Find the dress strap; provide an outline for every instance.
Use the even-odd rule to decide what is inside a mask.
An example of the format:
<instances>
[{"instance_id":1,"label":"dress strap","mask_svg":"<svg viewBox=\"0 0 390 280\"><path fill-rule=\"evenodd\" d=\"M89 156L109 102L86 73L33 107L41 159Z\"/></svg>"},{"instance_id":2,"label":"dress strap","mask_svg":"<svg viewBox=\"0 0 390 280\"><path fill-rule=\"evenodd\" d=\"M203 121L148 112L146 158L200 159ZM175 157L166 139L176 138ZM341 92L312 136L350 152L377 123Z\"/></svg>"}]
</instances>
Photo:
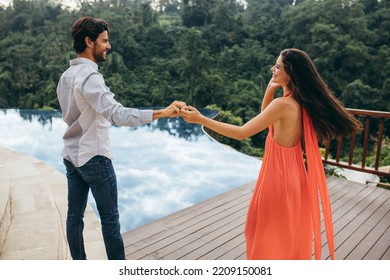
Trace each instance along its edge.
<instances>
[{"instance_id":1,"label":"dress strap","mask_svg":"<svg viewBox=\"0 0 390 280\"><path fill-rule=\"evenodd\" d=\"M314 237L315 259L321 259L321 223L320 210L319 193L320 195L327 237L329 250L331 259L334 259L334 247L333 230L332 215L328 191L322 160L319 149L318 142L311 119L305 109L302 109L303 114L304 137L308 174L309 191L312 199L312 217L314 229Z\"/></svg>"}]
</instances>

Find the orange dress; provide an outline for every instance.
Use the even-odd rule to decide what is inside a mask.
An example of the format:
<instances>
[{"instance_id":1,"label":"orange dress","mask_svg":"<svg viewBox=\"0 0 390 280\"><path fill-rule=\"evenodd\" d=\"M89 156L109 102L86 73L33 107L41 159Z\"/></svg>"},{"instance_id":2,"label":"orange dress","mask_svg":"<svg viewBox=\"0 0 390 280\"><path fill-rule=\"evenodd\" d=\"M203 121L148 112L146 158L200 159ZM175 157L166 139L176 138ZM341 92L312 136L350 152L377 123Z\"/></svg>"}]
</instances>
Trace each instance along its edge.
<instances>
[{"instance_id":1,"label":"orange dress","mask_svg":"<svg viewBox=\"0 0 390 280\"><path fill-rule=\"evenodd\" d=\"M269 132L266 141L264 158L258 179L249 205L245 230L247 253L247 259L254 259L289 260L296 259L312 259L313 236L315 241L315 259L321 259L321 236L319 196L320 193L328 239L329 251L334 259L333 246L333 233L330 206L325 177L318 145L311 121L303 109L303 125L308 171L305 167L302 150L300 142L293 147L285 147L277 143L273 138L273 127L269 126Z\"/></svg>"}]
</instances>

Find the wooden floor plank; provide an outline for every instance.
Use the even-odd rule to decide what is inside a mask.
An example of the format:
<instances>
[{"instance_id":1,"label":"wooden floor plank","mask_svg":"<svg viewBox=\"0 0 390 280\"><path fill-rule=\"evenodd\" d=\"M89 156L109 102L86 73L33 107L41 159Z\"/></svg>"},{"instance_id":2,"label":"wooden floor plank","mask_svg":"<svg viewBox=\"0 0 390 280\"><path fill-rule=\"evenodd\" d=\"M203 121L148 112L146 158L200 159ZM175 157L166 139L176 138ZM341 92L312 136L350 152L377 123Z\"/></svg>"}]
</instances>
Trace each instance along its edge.
<instances>
[{"instance_id":1,"label":"wooden floor plank","mask_svg":"<svg viewBox=\"0 0 390 280\"><path fill-rule=\"evenodd\" d=\"M339 258L346 259L363 259L365 250L360 249L359 245L367 236L371 231L382 219L386 213L384 212L389 210L385 202L383 197L379 197L371 203L358 217L359 218L354 219L354 223L349 223L350 230L348 233L347 229L343 230L343 233L347 234L351 233L350 235L346 236L345 240L337 249L337 253ZM350 257L351 252L351 248L356 252L360 252L361 255L354 258ZM374 231L382 235L385 229L381 230L377 227Z\"/></svg>"},{"instance_id":2,"label":"wooden floor plank","mask_svg":"<svg viewBox=\"0 0 390 280\"><path fill-rule=\"evenodd\" d=\"M242 238L242 242L237 246L233 248L227 252L218 259L223 260L234 260L245 259L246 257L247 256L242 253L246 251L246 244L243 236ZM243 258L240 257L242 256Z\"/></svg>"},{"instance_id":3,"label":"wooden floor plank","mask_svg":"<svg viewBox=\"0 0 390 280\"><path fill-rule=\"evenodd\" d=\"M170 254L164 257L167 259L173 258L178 259L190 259L199 258L203 253L196 255L199 251L203 252L207 249L203 247L209 246L212 241L214 243L219 237L227 232L229 232L237 226L241 227L241 231L243 231L244 221L246 214L247 210L245 207L234 215L230 215L228 218L220 220L215 224L211 226L211 230L208 230L206 234L202 235L201 239L206 242L203 246L198 246L194 249L191 247L187 247L186 244L183 244L183 248L181 248L180 253L175 252L175 254ZM197 240L191 240L193 241L189 244L193 243L197 243Z\"/></svg>"},{"instance_id":4,"label":"wooden floor plank","mask_svg":"<svg viewBox=\"0 0 390 280\"><path fill-rule=\"evenodd\" d=\"M228 232L230 235L234 233L234 229L239 228L239 231L243 232L244 223L239 224L240 221L234 221L228 224L227 225L226 230L221 229L214 235L206 236L210 239L208 241L206 238L202 238L203 240L207 240L207 243L201 246L196 246L198 247L194 250L189 251L191 252L183 251L187 254L181 255L180 259L192 260L190 259L198 259L205 255L207 253L208 253L221 244L221 238L225 234L223 233ZM231 246L227 244L226 244L225 243L226 247ZM243 237L242 240L244 241Z\"/></svg>"},{"instance_id":5,"label":"wooden floor plank","mask_svg":"<svg viewBox=\"0 0 390 280\"><path fill-rule=\"evenodd\" d=\"M220 258L222 256L228 251L242 243L243 237L243 228L241 227L237 227L232 230L232 231L221 236L213 242L215 248L202 256L198 259L205 260L216 260ZM224 245L229 242L229 246Z\"/></svg>"},{"instance_id":6,"label":"wooden floor plank","mask_svg":"<svg viewBox=\"0 0 390 280\"><path fill-rule=\"evenodd\" d=\"M189 218L181 214L180 218L175 218L175 222L170 222L165 225L170 225L166 229L158 234L151 237L142 243L142 248L141 248L135 244L131 246L133 251L136 249L141 250L143 255L153 253L155 258L160 258L163 256L159 253L162 249L167 250L173 246L177 247L179 242L179 244L188 241L182 241L188 239L187 235L192 234L191 238L193 238L197 240L202 237L202 229L206 228L211 225L211 230L213 224L221 220L225 217L226 210L232 213L243 208L243 202L247 202L248 198L244 196L241 196L237 199L228 201L229 203L222 204L207 211L202 211L198 216L193 216L193 212L189 212L190 216ZM126 258L134 258L140 255L138 253L134 254L128 254ZM175 229L175 234L170 229L171 227ZM129 249L128 252L132 252ZM183 217L186 217L184 220Z\"/></svg>"},{"instance_id":7,"label":"wooden floor plank","mask_svg":"<svg viewBox=\"0 0 390 280\"><path fill-rule=\"evenodd\" d=\"M390 260L390 246L389 246L385 253L382 257L381 260Z\"/></svg>"},{"instance_id":8,"label":"wooden floor plank","mask_svg":"<svg viewBox=\"0 0 390 280\"><path fill-rule=\"evenodd\" d=\"M352 234L372 213L372 211L376 210L377 206L368 207L372 201L379 197L385 190L379 188L373 187L366 187L364 190L358 193L353 197L342 207L337 210L333 213L333 227L334 233L335 253L338 259L343 259L348 255L342 253L346 251L338 251L339 248ZM329 258L329 252L327 246L327 241L325 236L323 236L323 241L324 247L323 253L325 258ZM357 240L352 240L355 242ZM357 245L355 243L354 247Z\"/></svg>"},{"instance_id":9,"label":"wooden floor plank","mask_svg":"<svg viewBox=\"0 0 390 280\"><path fill-rule=\"evenodd\" d=\"M153 228L154 224L159 226L159 230L155 232L150 230L146 233L147 235L146 237L144 232L138 230L140 229L135 230L136 237L145 240L148 236L150 243L152 243L165 238L173 234L169 229L174 227L176 231L183 231L187 230L193 226L199 226L199 223L210 218L213 219L218 219L224 212L228 210L236 205L240 206L242 202L247 200L247 197L244 195L238 194L238 198L234 201L230 203L226 203L230 201L220 200L218 204L214 203L213 202L213 206L208 205L204 208L198 209L198 204L188 212L188 209L179 215L172 215L172 219L162 219L150 224L149 223L149 228ZM129 247L138 242L138 241L134 239L133 234L131 234L131 243L126 245L130 246ZM127 238L128 233L122 235ZM198 213L194 218L193 213ZM149 233L152 232L153 234Z\"/></svg>"},{"instance_id":10,"label":"wooden floor plank","mask_svg":"<svg viewBox=\"0 0 390 280\"><path fill-rule=\"evenodd\" d=\"M386 253L389 249L390 245L389 246L390 240L390 227L388 227L386 231L378 240L368 253L363 259L366 260L377 260L384 259L384 257ZM389 260L388 257L387 260Z\"/></svg>"},{"instance_id":11,"label":"wooden floor plank","mask_svg":"<svg viewBox=\"0 0 390 280\"><path fill-rule=\"evenodd\" d=\"M247 209L255 183L254 181L244 186L232 190L141 227L127 232L123 234L127 259L191 259L224 259L241 260L246 259L244 231ZM333 216L333 223L336 253L336 259L390 259L390 191L349 181L342 178L330 177L327 181ZM327 248L326 233L322 231L323 259L329 258L329 252Z\"/></svg>"},{"instance_id":12,"label":"wooden floor plank","mask_svg":"<svg viewBox=\"0 0 390 280\"><path fill-rule=\"evenodd\" d=\"M390 219L390 198L373 214L373 218L363 224L360 230L368 232L361 241L349 254L345 259L352 260L359 260L363 259L374 246L377 241L384 233L389 227L388 222ZM371 224L375 221L377 221L376 225ZM388 244L390 246L390 240Z\"/></svg>"},{"instance_id":13,"label":"wooden floor plank","mask_svg":"<svg viewBox=\"0 0 390 280\"><path fill-rule=\"evenodd\" d=\"M243 196L245 200L250 194L250 189L254 183L251 183L235 189L229 192L229 195L226 195L226 193L208 200L206 205L201 203L191 206L173 214L146 225L124 233L123 236L124 239L129 239L129 243L125 245L131 247L133 243L134 245L141 240L145 239L146 236L151 236L158 235L169 226L175 227L183 221L188 221L188 215L192 216L194 212L198 215L205 213L213 209L217 209L222 205L226 204L230 199L235 198L239 201ZM148 230L145 230L145 227L148 227Z\"/></svg>"}]
</instances>

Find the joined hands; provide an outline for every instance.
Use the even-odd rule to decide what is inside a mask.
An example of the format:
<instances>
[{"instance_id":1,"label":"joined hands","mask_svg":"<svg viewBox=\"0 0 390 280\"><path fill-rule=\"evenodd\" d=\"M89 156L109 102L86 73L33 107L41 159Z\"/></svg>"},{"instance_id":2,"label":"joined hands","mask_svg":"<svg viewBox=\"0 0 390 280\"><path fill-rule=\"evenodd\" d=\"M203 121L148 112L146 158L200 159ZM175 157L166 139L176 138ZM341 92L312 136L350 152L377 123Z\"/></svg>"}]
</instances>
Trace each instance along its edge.
<instances>
[{"instance_id":1,"label":"joined hands","mask_svg":"<svg viewBox=\"0 0 390 280\"><path fill-rule=\"evenodd\" d=\"M164 109L165 112L167 117L177 117L181 116L186 122L191 123L200 123L201 118L202 116L200 112L194 107L186 105L186 103L181 101L173 101L169 106Z\"/></svg>"}]
</instances>

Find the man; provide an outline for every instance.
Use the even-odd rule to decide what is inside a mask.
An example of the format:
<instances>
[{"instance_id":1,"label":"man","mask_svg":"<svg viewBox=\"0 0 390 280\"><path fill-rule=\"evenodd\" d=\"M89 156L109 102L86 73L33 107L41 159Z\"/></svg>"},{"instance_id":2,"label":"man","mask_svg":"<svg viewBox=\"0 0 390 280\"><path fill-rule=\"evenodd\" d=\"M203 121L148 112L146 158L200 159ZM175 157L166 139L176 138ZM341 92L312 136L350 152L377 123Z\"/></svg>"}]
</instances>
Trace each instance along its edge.
<instances>
[{"instance_id":1,"label":"man","mask_svg":"<svg viewBox=\"0 0 390 280\"><path fill-rule=\"evenodd\" d=\"M67 237L71 254L73 259L86 259L83 237L83 219L90 189L95 199L101 222L104 241L108 259L125 259L124 247L120 229L119 216L117 202L117 189L116 176L112 164L109 137L109 130L110 124L121 126L135 126L142 125L163 117L177 117L180 113L180 108L185 106L185 103L176 101L166 108L159 110L141 110L124 107L114 99L114 95L105 84L103 76L99 73L97 63L105 61L107 52L111 48L108 37L109 33L108 23L103 20L90 17L84 17L77 20L72 28L73 47L77 54L77 58L70 61L70 67L62 74L57 87L57 95L62 111L63 119L68 126L63 137L64 147L62 154L66 168L68 189Z\"/></svg>"}]
</instances>

